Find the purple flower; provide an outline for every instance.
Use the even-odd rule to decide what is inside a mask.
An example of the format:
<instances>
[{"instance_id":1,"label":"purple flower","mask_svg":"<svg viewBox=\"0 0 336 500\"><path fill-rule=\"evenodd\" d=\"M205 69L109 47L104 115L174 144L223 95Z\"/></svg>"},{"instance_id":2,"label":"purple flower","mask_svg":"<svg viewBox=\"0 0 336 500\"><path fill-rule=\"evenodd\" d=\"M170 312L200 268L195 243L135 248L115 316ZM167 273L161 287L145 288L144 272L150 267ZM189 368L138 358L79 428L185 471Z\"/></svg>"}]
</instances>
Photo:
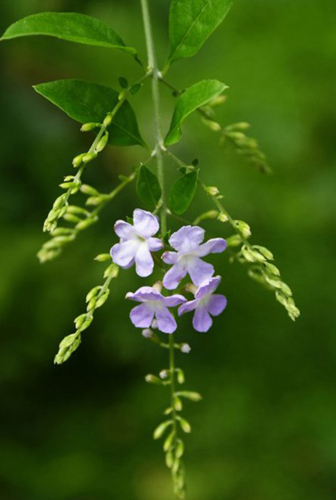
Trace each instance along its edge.
<instances>
[{"instance_id":1,"label":"purple flower","mask_svg":"<svg viewBox=\"0 0 336 500\"><path fill-rule=\"evenodd\" d=\"M176 322L168 307L174 307L187 301L182 295L176 294L169 297L165 297L157 290L153 287L145 286L140 288L134 293L127 293L126 298L142 303L131 310L130 317L131 320L134 325L139 328L149 328L155 316L158 329L165 333L172 333L176 330L177 326Z\"/></svg>"},{"instance_id":2,"label":"purple flower","mask_svg":"<svg viewBox=\"0 0 336 500\"><path fill-rule=\"evenodd\" d=\"M142 277L147 277L153 272L154 264L151 252L159 251L164 247L161 239L152 237L159 231L159 223L157 217L149 212L139 209L135 209L133 215L133 225L118 219L113 228L120 239L120 243L114 245L111 250L111 257L116 264L125 269L130 268L135 262L137 274Z\"/></svg>"},{"instance_id":3,"label":"purple flower","mask_svg":"<svg viewBox=\"0 0 336 500\"><path fill-rule=\"evenodd\" d=\"M202 244L205 232L201 227L195 226L185 226L170 236L169 243L177 252L168 251L163 254L162 259L167 264L172 264L172 268L164 275L163 284L166 289L175 289L183 278L189 273L192 282L198 287L205 281L212 277L214 273L214 267L210 264L205 262L200 258L212 253L220 253L224 251L226 247L226 243L224 239L220 238L211 239Z\"/></svg>"},{"instance_id":4,"label":"purple flower","mask_svg":"<svg viewBox=\"0 0 336 500\"><path fill-rule=\"evenodd\" d=\"M221 277L217 276L217 277L212 278L206 283L199 287L195 294L195 299L187 302L180 306L178 310L179 317L186 312L195 311L193 318L193 325L194 329L200 332L207 332L212 325L212 319L210 315L217 316L221 314L227 305L227 300L225 296L213 293L217 288L221 281Z\"/></svg>"}]
</instances>

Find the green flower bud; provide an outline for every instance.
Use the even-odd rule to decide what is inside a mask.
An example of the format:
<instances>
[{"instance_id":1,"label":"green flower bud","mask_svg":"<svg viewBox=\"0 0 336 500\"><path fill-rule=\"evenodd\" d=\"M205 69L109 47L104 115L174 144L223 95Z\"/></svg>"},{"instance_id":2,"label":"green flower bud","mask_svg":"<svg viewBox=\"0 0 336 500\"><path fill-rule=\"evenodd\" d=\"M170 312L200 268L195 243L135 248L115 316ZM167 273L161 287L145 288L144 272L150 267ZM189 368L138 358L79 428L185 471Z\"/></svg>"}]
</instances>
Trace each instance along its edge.
<instances>
[{"instance_id":1,"label":"green flower bud","mask_svg":"<svg viewBox=\"0 0 336 500\"><path fill-rule=\"evenodd\" d=\"M76 230L83 230L89 227L94 224L98 221L98 217L97 216L95 217L91 217L79 222L75 227Z\"/></svg>"},{"instance_id":2,"label":"green flower bud","mask_svg":"<svg viewBox=\"0 0 336 500\"><path fill-rule=\"evenodd\" d=\"M111 258L110 254L106 253L104 254L100 254L98 255L93 259L99 262L105 262L111 260Z\"/></svg>"},{"instance_id":3,"label":"green flower bud","mask_svg":"<svg viewBox=\"0 0 336 500\"><path fill-rule=\"evenodd\" d=\"M92 161L97 157L97 153L95 152L89 152L84 155L82 161L86 164Z\"/></svg>"},{"instance_id":4,"label":"green flower bud","mask_svg":"<svg viewBox=\"0 0 336 500\"><path fill-rule=\"evenodd\" d=\"M172 420L169 420L162 423L154 430L153 437L156 440L162 437L165 432L172 424L173 423Z\"/></svg>"},{"instance_id":5,"label":"green flower bud","mask_svg":"<svg viewBox=\"0 0 336 500\"><path fill-rule=\"evenodd\" d=\"M85 156L85 153L84 153L82 154L81 154L77 156L73 159L72 163L75 168L77 168L82 164L84 156Z\"/></svg>"},{"instance_id":6,"label":"green flower bud","mask_svg":"<svg viewBox=\"0 0 336 500\"><path fill-rule=\"evenodd\" d=\"M109 138L109 134L107 131L102 138L100 140L97 145L95 149L97 153L103 151L107 144Z\"/></svg>"},{"instance_id":7,"label":"green flower bud","mask_svg":"<svg viewBox=\"0 0 336 500\"><path fill-rule=\"evenodd\" d=\"M88 132L94 130L96 128L102 126L98 123L87 123L82 125L81 130L83 132Z\"/></svg>"},{"instance_id":8,"label":"green flower bud","mask_svg":"<svg viewBox=\"0 0 336 500\"><path fill-rule=\"evenodd\" d=\"M110 292L108 289L104 295L103 295L97 300L95 308L100 308L105 303L109 296Z\"/></svg>"},{"instance_id":9,"label":"green flower bud","mask_svg":"<svg viewBox=\"0 0 336 500\"><path fill-rule=\"evenodd\" d=\"M190 433L191 431L191 426L189 422L185 419L181 417L178 417L178 419L180 423L182 430L186 433Z\"/></svg>"},{"instance_id":10,"label":"green flower bud","mask_svg":"<svg viewBox=\"0 0 336 500\"><path fill-rule=\"evenodd\" d=\"M80 188L80 191L85 194L88 195L96 196L100 194L99 193L96 189L91 186L86 184L82 184Z\"/></svg>"},{"instance_id":11,"label":"green flower bud","mask_svg":"<svg viewBox=\"0 0 336 500\"><path fill-rule=\"evenodd\" d=\"M103 126L106 127L107 127L112 123L112 119L113 119L111 115L109 113L105 118L103 122Z\"/></svg>"}]
</instances>

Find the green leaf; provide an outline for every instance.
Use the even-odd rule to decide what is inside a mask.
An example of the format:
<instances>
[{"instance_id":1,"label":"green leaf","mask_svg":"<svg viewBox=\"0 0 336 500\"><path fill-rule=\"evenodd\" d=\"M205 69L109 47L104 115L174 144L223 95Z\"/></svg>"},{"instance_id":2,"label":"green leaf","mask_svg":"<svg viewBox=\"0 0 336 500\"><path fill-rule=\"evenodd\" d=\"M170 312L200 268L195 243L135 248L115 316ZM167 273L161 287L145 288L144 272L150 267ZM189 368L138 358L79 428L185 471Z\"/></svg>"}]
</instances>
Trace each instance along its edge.
<instances>
[{"instance_id":1,"label":"green leaf","mask_svg":"<svg viewBox=\"0 0 336 500\"><path fill-rule=\"evenodd\" d=\"M198 177L198 171L193 171L184 175L174 183L171 189L169 197L169 204L171 211L177 215L181 215L186 211L190 204L194 196L196 189Z\"/></svg>"},{"instance_id":2,"label":"green leaf","mask_svg":"<svg viewBox=\"0 0 336 500\"><path fill-rule=\"evenodd\" d=\"M233 3L233 0L172 0L170 9L169 24L170 54L168 60L168 64L183 57L191 57L197 53L208 38L224 19Z\"/></svg>"},{"instance_id":3,"label":"green leaf","mask_svg":"<svg viewBox=\"0 0 336 500\"><path fill-rule=\"evenodd\" d=\"M165 144L167 145L171 145L177 142L181 139L182 132L181 131L181 123L193 112L206 104L214 98L221 94L228 87L222 82L215 80L203 80L193 85L184 91L177 100L169 131L166 137Z\"/></svg>"},{"instance_id":4,"label":"green leaf","mask_svg":"<svg viewBox=\"0 0 336 500\"><path fill-rule=\"evenodd\" d=\"M50 36L77 43L117 49L133 55L137 54L133 47L128 47L114 30L105 25L102 21L83 14L71 13L46 12L29 16L22 19L11 25L2 36L1 40L11 39L25 36L40 35Z\"/></svg>"},{"instance_id":5,"label":"green leaf","mask_svg":"<svg viewBox=\"0 0 336 500\"><path fill-rule=\"evenodd\" d=\"M143 202L155 207L159 201L161 197L161 188L156 175L151 172L145 165L142 165L138 176L137 185L137 193L139 197Z\"/></svg>"},{"instance_id":6,"label":"green leaf","mask_svg":"<svg viewBox=\"0 0 336 500\"><path fill-rule=\"evenodd\" d=\"M118 102L118 97L119 93L110 87L74 79L69 79L45 83L34 86L35 90L58 107L73 119L81 123L95 122L102 123L107 114L115 107ZM136 118L134 112L129 103L126 100L117 113L112 123L109 127L109 143L120 146L139 145L145 144L139 132Z\"/></svg>"}]
</instances>

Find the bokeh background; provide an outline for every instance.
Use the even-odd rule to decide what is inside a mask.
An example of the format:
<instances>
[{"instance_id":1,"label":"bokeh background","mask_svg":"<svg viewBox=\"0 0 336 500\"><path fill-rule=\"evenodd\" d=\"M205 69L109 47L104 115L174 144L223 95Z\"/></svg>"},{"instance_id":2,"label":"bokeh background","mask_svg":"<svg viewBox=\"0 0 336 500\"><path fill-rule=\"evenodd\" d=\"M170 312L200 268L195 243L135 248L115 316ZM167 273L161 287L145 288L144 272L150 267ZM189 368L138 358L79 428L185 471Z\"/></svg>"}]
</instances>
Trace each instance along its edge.
<instances>
[{"instance_id":1,"label":"bokeh background","mask_svg":"<svg viewBox=\"0 0 336 500\"><path fill-rule=\"evenodd\" d=\"M189 500L335 500L336 488L336 454L335 225L336 34L334 0L240 0L196 58L175 63L168 79L181 88L203 78L218 78L230 86L228 102L218 111L222 124L248 120L267 154L275 175L263 176L234 154L217 148L218 137L203 126L196 115L185 123L183 141L175 149L187 162L198 156L207 183L218 185L225 195L225 204L234 217L250 222L255 243L272 248L284 279L291 285L303 316L294 324L269 292L247 278L245 269L223 257L216 259L217 270L224 276L222 286L230 305L206 336L191 330L189 317L184 318L177 337L192 344L192 354L178 356L187 374L187 386L204 394L204 402L186 404L185 414L194 428L191 436L186 438ZM41 266L35 256L45 238L40 229L64 175L71 173L71 158L86 148L90 139L77 131L79 126L34 92L31 85L60 78L77 77L116 86L119 75L137 79L140 71L128 56L104 49L91 48L45 38L28 38L0 44L1 170L0 195L1 246L0 310L1 320L0 357L0 498L6 500L172 500L171 487L160 444L152 442L152 432L169 397L165 390L144 383L144 375L167 366L166 353L142 338L127 319L131 304L124 302L124 294L140 284L133 271L123 272L113 288L108 303L97 314L93 326L85 332L83 344L71 360L59 368L52 364L61 337L72 333L72 319L83 311L85 292L102 281L103 265L93 262L94 255L108 250L115 240L112 223L139 205L132 186L106 209L99 225L87 230L57 261ZM47 10L83 12L100 18L117 30L126 41L145 52L139 3L135 0L1 0L0 25L2 33L9 24L26 15ZM140 148L110 148L87 172L86 179L105 191L117 184L117 176L144 157ZM168 0L157 0L151 5L159 60L166 58ZM148 142L152 140L153 126L150 94L146 91L134 103L141 129ZM162 88L164 126L168 126L174 100L166 88ZM186 215L190 219L209 206L202 193ZM209 234L229 235L226 226L206 223ZM177 175L174 165L167 164L167 175L171 180Z\"/></svg>"}]
</instances>

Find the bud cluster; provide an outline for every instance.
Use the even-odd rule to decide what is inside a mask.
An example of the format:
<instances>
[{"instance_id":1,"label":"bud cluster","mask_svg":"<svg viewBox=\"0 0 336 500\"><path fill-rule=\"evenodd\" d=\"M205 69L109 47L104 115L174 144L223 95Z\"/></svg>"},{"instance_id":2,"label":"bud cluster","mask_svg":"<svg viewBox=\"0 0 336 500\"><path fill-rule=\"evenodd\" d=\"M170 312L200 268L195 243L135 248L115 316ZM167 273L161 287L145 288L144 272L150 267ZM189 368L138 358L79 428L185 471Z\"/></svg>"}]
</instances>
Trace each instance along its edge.
<instances>
[{"instance_id":1,"label":"bud cluster","mask_svg":"<svg viewBox=\"0 0 336 500\"><path fill-rule=\"evenodd\" d=\"M118 276L119 267L112 263L106 269L104 273L105 283L101 286L97 286L90 290L86 297L86 312L76 317L74 321L76 330L73 334L69 335L63 339L59 346L59 350L54 360L54 364L61 364L68 360L74 351L76 351L81 342L81 333L90 326L94 318L94 314L96 310L104 305L109 296L110 291L109 288L111 281ZM107 259L105 254L100 254L94 259L100 262L105 262ZM108 256L108 261L112 259Z\"/></svg>"}]
</instances>

